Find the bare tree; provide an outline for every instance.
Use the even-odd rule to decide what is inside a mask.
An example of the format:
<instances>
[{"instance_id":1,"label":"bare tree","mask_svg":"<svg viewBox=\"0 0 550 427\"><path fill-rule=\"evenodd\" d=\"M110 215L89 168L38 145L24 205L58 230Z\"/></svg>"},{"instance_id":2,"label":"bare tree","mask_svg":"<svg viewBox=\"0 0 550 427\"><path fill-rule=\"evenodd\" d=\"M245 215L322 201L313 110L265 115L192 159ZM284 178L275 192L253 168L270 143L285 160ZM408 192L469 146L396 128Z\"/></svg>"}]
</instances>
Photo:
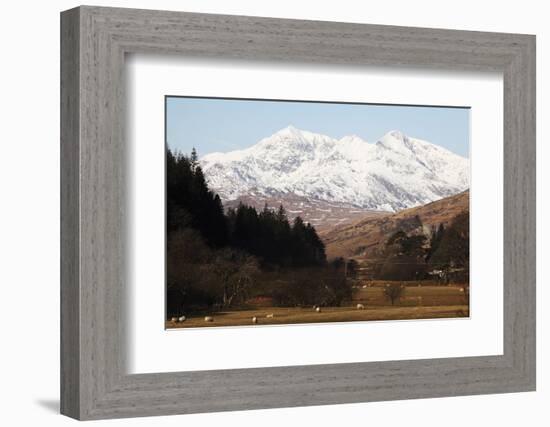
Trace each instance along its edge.
<instances>
[{"instance_id":1,"label":"bare tree","mask_svg":"<svg viewBox=\"0 0 550 427\"><path fill-rule=\"evenodd\" d=\"M259 271L259 267L256 259L252 256L229 249L226 249L217 256L214 263L213 268L220 281L222 296L222 306L229 307L238 299L244 299L248 294L254 283L254 277Z\"/></svg>"},{"instance_id":2,"label":"bare tree","mask_svg":"<svg viewBox=\"0 0 550 427\"><path fill-rule=\"evenodd\" d=\"M387 284L384 288L384 294L390 301L393 306L395 302L399 300L402 295L404 291L404 286L396 283L392 283L394 284Z\"/></svg>"}]
</instances>

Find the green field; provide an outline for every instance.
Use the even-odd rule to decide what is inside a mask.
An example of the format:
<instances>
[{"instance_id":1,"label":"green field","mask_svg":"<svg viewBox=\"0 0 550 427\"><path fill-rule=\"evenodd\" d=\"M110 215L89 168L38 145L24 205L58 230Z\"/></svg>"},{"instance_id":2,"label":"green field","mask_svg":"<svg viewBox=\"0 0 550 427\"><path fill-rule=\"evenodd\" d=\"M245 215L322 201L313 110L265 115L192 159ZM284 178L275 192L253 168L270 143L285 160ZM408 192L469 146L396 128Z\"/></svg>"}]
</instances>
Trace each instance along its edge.
<instances>
[{"instance_id":1,"label":"green field","mask_svg":"<svg viewBox=\"0 0 550 427\"><path fill-rule=\"evenodd\" d=\"M383 291L385 283L372 283L354 287L353 300L341 307L322 307L319 313L311 307L249 307L237 310L212 312L206 312L194 315L188 316L184 322L178 322L166 321L166 328L214 327L219 326L266 325L333 322L363 321L469 317L469 305L462 285L440 286L424 285L420 286L413 284L406 287L399 301L392 305L384 295ZM205 315L213 318L213 322L204 322ZM366 309L357 309L357 304L362 304ZM253 317L257 317L257 324L252 322ZM272 313L273 317L266 317Z\"/></svg>"}]
</instances>

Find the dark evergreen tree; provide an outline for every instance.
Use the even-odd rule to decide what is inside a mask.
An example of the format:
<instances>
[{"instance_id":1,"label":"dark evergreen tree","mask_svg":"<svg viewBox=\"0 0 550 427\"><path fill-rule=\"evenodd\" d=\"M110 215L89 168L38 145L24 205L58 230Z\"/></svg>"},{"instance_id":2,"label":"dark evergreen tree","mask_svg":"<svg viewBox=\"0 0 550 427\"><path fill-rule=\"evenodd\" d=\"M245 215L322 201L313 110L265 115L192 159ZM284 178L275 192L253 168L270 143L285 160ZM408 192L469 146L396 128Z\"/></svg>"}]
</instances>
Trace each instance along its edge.
<instances>
[{"instance_id":1,"label":"dark evergreen tree","mask_svg":"<svg viewBox=\"0 0 550 427\"><path fill-rule=\"evenodd\" d=\"M236 247L244 250L256 255L260 254L259 241L260 224L257 212L254 207L251 207L240 203L236 210L233 228L233 233L231 239L231 243Z\"/></svg>"},{"instance_id":2,"label":"dark evergreen tree","mask_svg":"<svg viewBox=\"0 0 550 427\"><path fill-rule=\"evenodd\" d=\"M293 222L291 237L291 248L293 256L292 261L294 266L301 267L311 265L322 265L326 263L325 247L315 230L309 223L305 223L299 215Z\"/></svg>"},{"instance_id":3,"label":"dark evergreen tree","mask_svg":"<svg viewBox=\"0 0 550 427\"><path fill-rule=\"evenodd\" d=\"M456 216L453 221L441 236L440 241L436 249L430 259L430 264L435 268L446 270L453 269L461 269L465 272L463 274L467 279L469 268L469 216L468 212L463 212Z\"/></svg>"},{"instance_id":4,"label":"dark evergreen tree","mask_svg":"<svg viewBox=\"0 0 550 427\"><path fill-rule=\"evenodd\" d=\"M388 280L418 280L425 276L427 267L425 260L427 248L426 247L426 237L423 235L409 235L400 229L392 235L388 240L384 251L384 259L380 266L377 276L381 279Z\"/></svg>"},{"instance_id":5,"label":"dark evergreen tree","mask_svg":"<svg viewBox=\"0 0 550 427\"><path fill-rule=\"evenodd\" d=\"M190 159L180 153L172 153L168 148L166 165L167 173L166 181L167 191L167 231L190 227L199 230L209 246L220 247L227 243L227 226L222 204L218 196L209 190L201 168L197 162L196 150Z\"/></svg>"},{"instance_id":6,"label":"dark evergreen tree","mask_svg":"<svg viewBox=\"0 0 550 427\"><path fill-rule=\"evenodd\" d=\"M426 260L429 261L430 259L437 250L440 244L442 239L445 232L445 228L443 224L441 223L437 229L432 232L432 235L430 241L430 246L426 256Z\"/></svg>"},{"instance_id":7,"label":"dark evergreen tree","mask_svg":"<svg viewBox=\"0 0 550 427\"><path fill-rule=\"evenodd\" d=\"M280 204L280 205L277 212L277 221L280 223L287 223L288 225L288 220L287 216L286 211L282 204Z\"/></svg>"},{"instance_id":8,"label":"dark evergreen tree","mask_svg":"<svg viewBox=\"0 0 550 427\"><path fill-rule=\"evenodd\" d=\"M195 147L193 147L191 152L190 159L189 158L190 162L191 169L194 173L198 163L198 155L196 150Z\"/></svg>"}]
</instances>

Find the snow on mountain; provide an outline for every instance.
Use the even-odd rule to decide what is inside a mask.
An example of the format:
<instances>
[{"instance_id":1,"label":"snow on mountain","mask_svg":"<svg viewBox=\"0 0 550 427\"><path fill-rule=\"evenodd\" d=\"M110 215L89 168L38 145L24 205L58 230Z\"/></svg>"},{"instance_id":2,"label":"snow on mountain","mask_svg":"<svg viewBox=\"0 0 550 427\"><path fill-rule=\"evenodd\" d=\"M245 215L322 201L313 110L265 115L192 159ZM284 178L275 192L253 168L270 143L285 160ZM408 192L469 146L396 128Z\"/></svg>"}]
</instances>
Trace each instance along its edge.
<instances>
[{"instance_id":1,"label":"snow on mountain","mask_svg":"<svg viewBox=\"0 0 550 427\"><path fill-rule=\"evenodd\" d=\"M423 204L461 192L469 187L469 160L431 143L405 135L398 131L390 131L375 143L369 143L355 135L343 137L339 140L323 135L297 129L289 126L245 149L226 153L211 153L201 158L200 162L209 185L227 202L244 196L281 197L291 195L335 203L343 203L366 209L395 211Z\"/></svg>"}]
</instances>

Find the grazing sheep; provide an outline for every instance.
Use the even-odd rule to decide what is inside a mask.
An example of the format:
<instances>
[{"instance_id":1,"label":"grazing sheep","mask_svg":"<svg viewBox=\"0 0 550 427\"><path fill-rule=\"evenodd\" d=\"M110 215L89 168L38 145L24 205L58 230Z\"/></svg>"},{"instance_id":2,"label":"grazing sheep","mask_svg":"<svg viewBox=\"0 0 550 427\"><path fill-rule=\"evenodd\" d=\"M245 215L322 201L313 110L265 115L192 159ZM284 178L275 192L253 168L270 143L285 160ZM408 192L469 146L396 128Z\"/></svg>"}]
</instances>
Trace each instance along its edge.
<instances>
[{"instance_id":1,"label":"grazing sheep","mask_svg":"<svg viewBox=\"0 0 550 427\"><path fill-rule=\"evenodd\" d=\"M321 307L317 306L315 310L318 314L319 313L321 312Z\"/></svg>"},{"instance_id":2,"label":"grazing sheep","mask_svg":"<svg viewBox=\"0 0 550 427\"><path fill-rule=\"evenodd\" d=\"M214 318L213 320L213 317L209 316L205 316L204 321L207 322L213 322Z\"/></svg>"},{"instance_id":3,"label":"grazing sheep","mask_svg":"<svg viewBox=\"0 0 550 427\"><path fill-rule=\"evenodd\" d=\"M178 320L178 318L176 317L172 317L171 320L172 322L176 323Z\"/></svg>"},{"instance_id":4,"label":"grazing sheep","mask_svg":"<svg viewBox=\"0 0 550 427\"><path fill-rule=\"evenodd\" d=\"M369 286L366 285L363 285L362 288L365 289Z\"/></svg>"},{"instance_id":5,"label":"grazing sheep","mask_svg":"<svg viewBox=\"0 0 550 427\"><path fill-rule=\"evenodd\" d=\"M274 318L274 313L269 313L271 314L268 314L267 313L266 318Z\"/></svg>"},{"instance_id":6,"label":"grazing sheep","mask_svg":"<svg viewBox=\"0 0 550 427\"><path fill-rule=\"evenodd\" d=\"M254 324L258 323L258 320L256 316L255 316L253 317L252 318L252 323Z\"/></svg>"},{"instance_id":7,"label":"grazing sheep","mask_svg":"<svg viewBox=\"0 0 550 427\"><path fill-rule=\"evenodd\" d=\"M317 309L318 306L317 305L313 305L313 307L312 307L314 310Z\"/></svg>"},{"instance_id":8,"label":"grazing sheep","mask_svg":"<svg viewBox=\"0 0 550 427\"><path fill-rule=\"evenodd\" d=\"M176 320L179 322L184 322L186 319L187 318L183 315L181 316Z\"/></svg>"},{"instance_id":9,"label":"grazing sheep","mask_svg":"<svg viewBox=\"0 0 550 427\"><path fill-rule=\"evenodd\" d=\"M365 308L366 307L362 304L357 304L356 308L359 310L364 310Z\"/></svg>"}]
</instances>

